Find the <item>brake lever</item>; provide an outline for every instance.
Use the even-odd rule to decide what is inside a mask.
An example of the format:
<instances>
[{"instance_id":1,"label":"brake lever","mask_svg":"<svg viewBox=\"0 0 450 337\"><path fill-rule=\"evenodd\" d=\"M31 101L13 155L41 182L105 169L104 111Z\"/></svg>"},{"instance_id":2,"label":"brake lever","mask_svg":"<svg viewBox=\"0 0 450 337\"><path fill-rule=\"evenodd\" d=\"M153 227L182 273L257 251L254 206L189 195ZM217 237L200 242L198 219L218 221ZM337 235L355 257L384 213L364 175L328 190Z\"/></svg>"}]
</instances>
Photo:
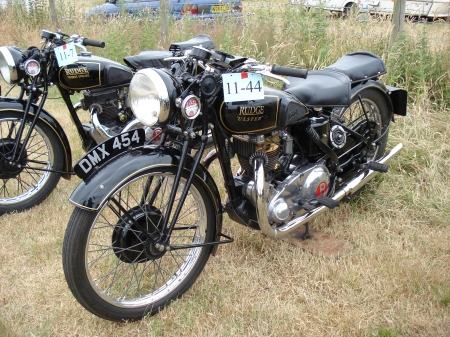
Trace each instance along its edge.
<instances>
[{"instance_id":1,"label":"brake lever","mask_svg":"<svg viewBox=\"0 0 450 337\"><path fill-rule=\"evenodd\" d=\"M256 71L257 74L261 74L261 75L273 78L277 80L279 80L283 82L288 85L290 85L290 81L289 81L285 78L271 73L270 71L266 70L262 70L260 71Z\"/></svg>"}]
</instances>

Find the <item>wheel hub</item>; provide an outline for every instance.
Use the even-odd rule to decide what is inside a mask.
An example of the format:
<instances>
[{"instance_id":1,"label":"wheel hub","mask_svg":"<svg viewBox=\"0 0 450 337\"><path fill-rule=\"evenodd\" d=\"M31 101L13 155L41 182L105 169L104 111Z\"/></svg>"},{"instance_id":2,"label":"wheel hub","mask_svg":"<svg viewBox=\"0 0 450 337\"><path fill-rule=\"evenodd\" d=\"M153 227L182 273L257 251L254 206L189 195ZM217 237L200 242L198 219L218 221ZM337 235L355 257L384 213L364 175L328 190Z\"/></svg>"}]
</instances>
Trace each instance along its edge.
<instances>
[{"instance_id":1,"label":"wheel hub","mask_svg":"<svg viewBox=\"0 0 450 337\"><path fill-rule=\"evenodd\" d=\"M137 206L127 211L133 219L137 223L151 235L149 239L127 216L120 220L115 226L112 237L112 244L115 255L124 262L129 263L143 263L151 260L155 260L161 258L165 254L165 250L161 251L156 248L157 241L159 238L160 230L158 227L164 222L164 218L160 210L152 206Z\"/></svg>"},{"instance_id":2,"label":"wheel hub","mask_svg":"<svg viewBox=\"0 0 450 337\"><path fill-rule=\"evenodd\" d=\"M0 140L0 152L1 156L0 161L0 179L8 179L13 178L19 175L23 171L25 166L27 162L27 152L25 148L23 151L21 157L17 160L12 160L12 154L15 144L16 140L9 138L5 138ZM21 151L22 147L20 143L17 152Z\"/></svg>"}]
</instances>

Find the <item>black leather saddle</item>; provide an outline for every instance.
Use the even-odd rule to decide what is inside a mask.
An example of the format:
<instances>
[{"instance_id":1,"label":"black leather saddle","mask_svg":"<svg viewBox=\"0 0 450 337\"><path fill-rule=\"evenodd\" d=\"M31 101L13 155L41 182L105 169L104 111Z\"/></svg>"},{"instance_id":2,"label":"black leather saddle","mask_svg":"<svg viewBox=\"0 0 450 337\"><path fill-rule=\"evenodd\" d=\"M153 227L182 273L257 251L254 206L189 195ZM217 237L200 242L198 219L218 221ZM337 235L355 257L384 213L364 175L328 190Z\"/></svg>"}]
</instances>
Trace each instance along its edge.
<instances>
[{"instance_id":1,"label":"black leather saddle","mask_svg":"<svg viewBox=\"0 0 450 337\"><path fill-rule=\"evenodd\" d=\"M384 62L377 56L369 52L361 51L353 53L346 54L336 62L322 70L310 71L306 79L291 77L287 77L291 84L283 86L283 90L290 93L295 96L304 104L311 107L334 107L349 106L351 97L351 86L358 83L381 76L387 72Z\"/></svg>"}]
</instances>

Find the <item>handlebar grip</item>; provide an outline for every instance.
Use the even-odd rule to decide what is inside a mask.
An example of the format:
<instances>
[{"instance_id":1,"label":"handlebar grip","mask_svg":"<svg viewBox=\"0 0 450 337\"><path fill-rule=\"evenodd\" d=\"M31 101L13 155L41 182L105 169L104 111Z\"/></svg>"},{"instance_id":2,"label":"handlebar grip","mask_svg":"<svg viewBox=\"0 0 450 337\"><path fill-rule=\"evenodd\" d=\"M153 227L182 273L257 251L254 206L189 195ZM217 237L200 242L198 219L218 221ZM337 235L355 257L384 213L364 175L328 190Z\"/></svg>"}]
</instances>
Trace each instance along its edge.
<instances>
[{"instance_id":1,"label":"handlebar grip","mask_svg":"<svg viewBox=\"0 0 450 337\"><path fill-rule=\"evenodd\" d=\"M307 78L308 70L304 69L291 68L287 67L278 66L274 64L272 67L271 73L275 74L276 75L280 75L296 77L301 78Z\"/></svg>"},{"instance_id":2,"label":"handlebar grip","mask_svg":"<svg viewBox=\"0 0 450 337\"><path fill-rule=\"evenodd\" d=\"M86 46L90 46L104 48L105 46L105 42L96 40L92 40L87 38L84 38L82 42L83 45Z\"/></svg>"}]
</instances>

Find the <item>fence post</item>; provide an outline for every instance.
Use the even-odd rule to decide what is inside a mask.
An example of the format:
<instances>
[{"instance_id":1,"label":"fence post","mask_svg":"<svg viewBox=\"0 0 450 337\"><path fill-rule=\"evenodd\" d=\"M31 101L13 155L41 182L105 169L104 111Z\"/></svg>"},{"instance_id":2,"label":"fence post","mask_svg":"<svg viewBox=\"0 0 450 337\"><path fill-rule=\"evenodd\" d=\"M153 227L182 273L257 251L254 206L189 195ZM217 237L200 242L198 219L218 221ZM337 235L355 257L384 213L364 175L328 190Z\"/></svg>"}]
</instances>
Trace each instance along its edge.
<instances>
[{"instance_id":1,"label":"fence post","mask_svg":"<svg viewBox=\"0 0 450 337\"><path fill-rule=\"evenodd\" d=\"M168 35L169 15L170 11L169 10L169 0L160 0L160 13L161 33L161 44L165 46L168 40Z\"/></svg>"},{"instance_id":2,"label":"fence post","mask_svg":"<svg viewBox=\"0 0 450 337\"><path fill-rule=\"evenodd\" d=\"M404 27L405 15L406 0L395 0L394 5L394 7L392 19L392 25L393 27L391 33L389 45L389 51L391 51L394 45L399 32L403 31Z\"/></svg>"}]
</instances>

